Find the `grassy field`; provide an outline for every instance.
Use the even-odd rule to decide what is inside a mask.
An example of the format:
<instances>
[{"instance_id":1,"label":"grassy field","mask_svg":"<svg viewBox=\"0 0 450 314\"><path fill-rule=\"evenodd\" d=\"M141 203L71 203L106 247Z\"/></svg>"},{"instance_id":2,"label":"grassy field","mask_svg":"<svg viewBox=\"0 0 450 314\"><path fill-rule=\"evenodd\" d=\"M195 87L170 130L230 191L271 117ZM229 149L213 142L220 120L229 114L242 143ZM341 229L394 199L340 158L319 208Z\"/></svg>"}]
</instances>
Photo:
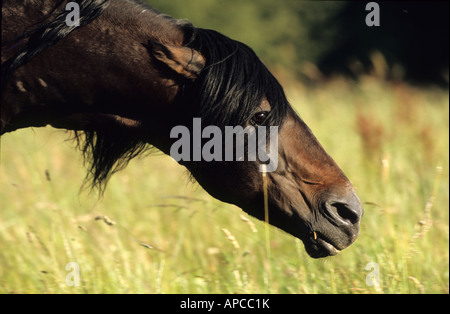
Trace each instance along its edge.
<instances>
[{"instance_id":1,"label":"grassy field","mask_svg":"<svg viewBox=\"0 0 450 314\"><path fill-rule=\"evenodd\" d=\"M99 199L96 193L80 190L85 173L81 156L66 132L50 128L21 130L4 136L1 142L0 191L0 293L449 293L449 91L413 88L402 83L389 84L371 77L361 77L357 84L341 79L335 79L319 87L310 88L300 85L287 89L292 104L354 184L365 208L359 240L336 257L318 260L308 258L300 241L272 227L267 239L264 224L244 214L239 208L219 202L208 195L198 185L190 183L186 171L167 156L156 154L136 159L123 171L113 176L103 197ZM79 277L75 276L74 264L78 266ZM266 241L270 242L270 254L266 249Z\"/></svg>"}]
</instances>

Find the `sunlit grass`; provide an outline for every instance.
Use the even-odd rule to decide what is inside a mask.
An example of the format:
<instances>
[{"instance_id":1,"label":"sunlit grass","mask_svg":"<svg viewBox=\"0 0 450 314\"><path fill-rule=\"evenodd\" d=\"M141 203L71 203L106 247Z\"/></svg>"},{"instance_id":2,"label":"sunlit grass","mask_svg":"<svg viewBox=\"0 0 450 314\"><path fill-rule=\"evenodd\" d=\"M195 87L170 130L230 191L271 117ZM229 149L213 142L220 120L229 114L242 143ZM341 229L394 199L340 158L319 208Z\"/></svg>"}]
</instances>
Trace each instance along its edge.
<instances>
[{"instance_id":1,"label":"sunlit grass","mask_svg":"<svg viewBox=\"0 0 450 314\"><path fill-rule=\"evenodd\" d=\"M315 261L307 256L300 241L274 228L270 228L270 255L266 247L267 235L264 224L249 217L238 208L215 200L195 184L189 183L187 172L169 157L158 154L134 160L125 170L113 176L103 197L80 189L85 175L81 157L66 133L50 128L21 130L2 137L0 179L0 293L448 293L449 277L449 182L448 178L449 120L448 91L413 88L403 84L388 84L370 77L362 77L357 85L342 79L336 79L318 88L295 87L288 90L289 100L354 184L365 208L359 240L335 257ZM70 274L65 265L75 261L80 267L80 286L67 286L66 277ZM366 280L372 271L365 268L370 262L379 265L379 286L368 286Z\"/></svg>"}]
</instances>

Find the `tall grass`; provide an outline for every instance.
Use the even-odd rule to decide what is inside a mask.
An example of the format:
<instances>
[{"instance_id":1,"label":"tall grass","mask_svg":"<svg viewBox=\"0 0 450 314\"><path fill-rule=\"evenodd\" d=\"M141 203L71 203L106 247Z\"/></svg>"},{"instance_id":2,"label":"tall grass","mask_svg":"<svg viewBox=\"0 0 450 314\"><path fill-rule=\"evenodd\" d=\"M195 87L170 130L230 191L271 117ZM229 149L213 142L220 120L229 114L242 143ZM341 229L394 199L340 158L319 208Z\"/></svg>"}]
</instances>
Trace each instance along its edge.
<instances>
[{"instance_id":1,"label":"tall grass","mask_svg":"<svg viewBox=\"0 0 450 314\"><path fill-rule=\"evenodd\" d=\"M298 85L288 90L289 100L354 184L365 208L359 240L335 257L315 261L307 256L300 241L274 228L270 227L269 254L267 247L267 234L264 223L247 216L239 208L214 200L195 184L189 183L187 172L169 157L158 154L136 159L123 171L113 176L103 197L80 190L84 177L81 157L65 132L49 128L23 130L2 136L0 178L0 293L448 293L449 287L449 120L449 104L448 91L415 88L401 83L393 84L371 77L361 77L357 84L338 78L313 89ZM65 268L72 261L80 266L79 286L69 286L72 271Z\"/></svg>"}]
</instances>

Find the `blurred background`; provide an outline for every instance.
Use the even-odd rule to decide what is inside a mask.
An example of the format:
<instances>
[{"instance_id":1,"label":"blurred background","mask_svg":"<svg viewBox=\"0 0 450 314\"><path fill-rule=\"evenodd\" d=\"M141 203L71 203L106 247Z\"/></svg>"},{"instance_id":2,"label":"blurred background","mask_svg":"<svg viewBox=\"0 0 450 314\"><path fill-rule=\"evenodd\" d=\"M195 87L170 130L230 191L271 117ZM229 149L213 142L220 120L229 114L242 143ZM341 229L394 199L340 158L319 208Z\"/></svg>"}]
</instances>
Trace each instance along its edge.
<instances>
[{"instance_id":1,"label":"blurred background","mask_svg":"<svg viewBox=\"0 0 450 314\"><path fill-rule=\"evenodd\" d=\"M370 13L364 9L369 1L335 1L263 0L256 1L242 0L170 0L154 0L145 2L176 18L187 18L198 27L215 29L234 39L245 43L254 49L261 58L273 69L288 73L296 79L316 81L319 77L313 67L325 75L342 74L355 78L361 74L375 71L376 58L383 57L388 71L384 74L390 79L402 80L422 84L437 84L448 87L449 47L449 1L383 1L379 2L381 27L368 27L365 23L366 15Z\"/></svg>"},{"instance_id":2,"label":"blurred background","mask_svg":"<svg viewBox=\"0 0 450 314\"><path fill-rule=\"evenodd\" d=\"M359 236L355 243L333 258L313 260L305 252L301 241L246 215L241 209L214 199L196 184L189 181L189 173L169 157L157 152L132 160L128 167L112 177L103 196L82 188L86 172L81 155L67 132L49 127L20 130L2 137L0 172L0 293L358 293L449 293L449 4L445 1L410 2L380 1L380 27L366 26L366 1L226 0L149 0L152 6L176 18L187 18L197 26L217 30L252 47L281 82L292 105L354 185L365 211ZM80 286L68 286L67 281L72 264L77 262L80 272Z\"/></svg>"}]
</instances>

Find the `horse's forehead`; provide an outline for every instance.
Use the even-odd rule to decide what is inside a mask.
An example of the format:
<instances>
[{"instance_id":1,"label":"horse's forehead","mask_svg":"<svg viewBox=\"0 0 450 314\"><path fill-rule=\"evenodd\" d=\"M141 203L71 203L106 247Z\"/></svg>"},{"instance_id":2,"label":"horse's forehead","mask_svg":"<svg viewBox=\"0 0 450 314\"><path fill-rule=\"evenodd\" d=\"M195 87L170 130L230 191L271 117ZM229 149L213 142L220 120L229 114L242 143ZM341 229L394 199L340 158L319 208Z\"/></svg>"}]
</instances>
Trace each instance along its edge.
<instances>
[{"instance_id":1,"label":"horse's forehead","mask_svg":"<svg viewBox=\"0 0 450 314\"><path fill-rule=\"evenodd\" d=\"M266 97L264 97L259 107L261 109L259 110L266 111L271 111L271 106L269 102Z\"/></svg>"}]
</instances>

